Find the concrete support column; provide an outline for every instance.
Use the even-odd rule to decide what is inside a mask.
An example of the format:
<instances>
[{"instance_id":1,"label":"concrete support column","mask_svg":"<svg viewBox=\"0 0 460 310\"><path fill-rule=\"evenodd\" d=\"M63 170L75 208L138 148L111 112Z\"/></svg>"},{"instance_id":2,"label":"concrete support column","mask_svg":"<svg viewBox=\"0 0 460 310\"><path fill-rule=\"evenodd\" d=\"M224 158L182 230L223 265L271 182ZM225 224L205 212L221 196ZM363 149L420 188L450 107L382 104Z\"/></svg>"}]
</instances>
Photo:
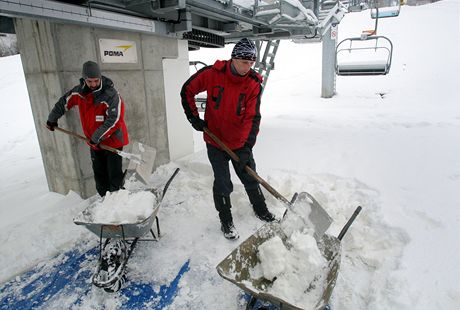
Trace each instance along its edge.
<instances>
[{"instance_id":1,"label":"concrete support column","mask_svg":"<svg viewBox=\"0 0 460 310\"><path fill-rule=\"evenodd\" d=\"M326 34L323 36L322 51L322 83L321 98L331 98L335 93L335 86L336 78L335 69L336 53L337 36L338 26L334 27L330 27Z\"/></svg>"},{"instance_id":2,"label":"concrete support column","mask_svg":"<svg viewBox=\"0 0 460 310\"><path fill-rule=\"evenodd\" d=\"M175 105L180 108L179 84L184 83L189 73L188 62L176 67L178 82L166 90L163 58L174 59L179 56L179 48L183 49L183 43L176 39L138 33L68 24L58 24L43 20L23 19L15 19L15 26L34 119L48 183L50 190L65 194L71 189L86 198L95 192L89 147L84 143L60 132L49 132L44 126L50 111L58 99L67 91L80 82L82 64L89 59L100 63L102 74L113 80L115 86L125 101L125 117L131 141L140 141L157 149L156 166L168 163L176 150L171 149L168 131L172 131L186 141L193 141L193 133L189 126L175 128L174 123L170 123L166 107ZM124 40L135 43L137 51L137 62L128 63L102 62L99 39ZM74 108L66 113L59 121L59 126L82 134L78 110ZM193 146L185 146L178 154L188 154L193 152Z\"/></svg>"},{"instance_id":3,"label":"concrete support column","mask_svg":"<svg viewBox=\"0 0 460 310\"><path fill-rule=\"evenodd\" d=\"M48 184L50 190L65 194L71 189L79 193L90 193L93 187L88 148L84 144L57 132L51 133L44 127L49 113L59 97L63 95L66 87L70 89L72 84L76 84L81 74L77 73L80 66L76 65L70 70L74 72L72 82L67 75L72 73L64 71L58 55L60 51L56 45L55 26L48 22L39 20L15 19L15 25L19 48L27 85L33 115ZM77 110L72 110L64 117L59 120L59 126L74 131L81 133L81 127ZM80 59L96 59L96 51L91 49L85 50L79 49L83 52ZM90 40L90 35L85 36L75 36L75 40Z\"/></svg>"}]
</instances>

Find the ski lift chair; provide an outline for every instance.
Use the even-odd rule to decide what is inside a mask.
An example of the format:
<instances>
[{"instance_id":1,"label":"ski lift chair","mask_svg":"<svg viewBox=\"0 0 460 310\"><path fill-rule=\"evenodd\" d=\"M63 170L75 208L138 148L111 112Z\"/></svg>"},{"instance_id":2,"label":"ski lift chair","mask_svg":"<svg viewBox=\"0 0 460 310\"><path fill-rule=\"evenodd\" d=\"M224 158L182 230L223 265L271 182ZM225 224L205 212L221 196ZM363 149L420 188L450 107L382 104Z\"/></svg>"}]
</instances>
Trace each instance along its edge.
<instances>
[{"instance_id":1,"label":"ski lift chair","mask_svg":"<svg viewBox=\"0 0 460 310\"><path fill-rule=\"evenodd\" d=\"M400 12L401 6L400 0L381 0L375 3L377 7L371 8L371 18L373 19L384 18L392 17L396 17L398 16Z\"/></svg>"},{"instance_id":2,"label":"ski lift chair","mask_svg":"<svg viewBox=\"0 0 460 310\"><path fill-rule=\"evenodd\" d=\"M373 75L385 75L389 72L391 65L393 47L392 43L387 37L381 36L364 36L353 38L348 38L343 40L337 45L336 54L336 65L335 67L337 75L346 76Z\"/></svg>"}]
</instances>

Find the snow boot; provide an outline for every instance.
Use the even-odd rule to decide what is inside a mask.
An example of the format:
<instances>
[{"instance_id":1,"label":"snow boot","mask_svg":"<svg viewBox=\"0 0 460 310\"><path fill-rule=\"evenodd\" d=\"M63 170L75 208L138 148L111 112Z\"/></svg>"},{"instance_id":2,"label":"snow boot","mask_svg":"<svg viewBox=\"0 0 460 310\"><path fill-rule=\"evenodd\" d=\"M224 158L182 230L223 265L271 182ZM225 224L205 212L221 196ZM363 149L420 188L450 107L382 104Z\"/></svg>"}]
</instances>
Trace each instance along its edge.
<instances>
[{"instance_id":1,"label":"snow boot","mask_svg":"<svg viewBox=\"0 0 460 310\"><path fill-rule=\"evenodd\" d=\"M234 226L232 221L228 221L230 222L221 222L221 229L224 235L224 237L230 240L238 239L239 237L239 235L235 227Z\"/></svg>"},{"instance_id":2,"label":"snow boot","mask_svg":"<svg viewBox=\"0 0 460 310\"><path fill-rule=\"evenodd\" d=\"M266 205L264 196L259 186L257 188L249 190L246 190L247 193L250 201L253 207L253 209L257 217L261 220L266 222L270 222L277 221L277 219L268 209Z\"/></svg>"},{"instance_id":3,"label":"snow boot","mask_svg":"<svg viewBox=\"0 0 460 310\"><path fill-rule=\"evenodd\" d=\"M215 193L213 195L214 199L215 207L219 213L219 216L221 224L221 229L223 233L225 238L232 240L239 238L239 234L234 226L231 211L231 202L229 196L220 195Z\"/></svg>"}]
</instances>

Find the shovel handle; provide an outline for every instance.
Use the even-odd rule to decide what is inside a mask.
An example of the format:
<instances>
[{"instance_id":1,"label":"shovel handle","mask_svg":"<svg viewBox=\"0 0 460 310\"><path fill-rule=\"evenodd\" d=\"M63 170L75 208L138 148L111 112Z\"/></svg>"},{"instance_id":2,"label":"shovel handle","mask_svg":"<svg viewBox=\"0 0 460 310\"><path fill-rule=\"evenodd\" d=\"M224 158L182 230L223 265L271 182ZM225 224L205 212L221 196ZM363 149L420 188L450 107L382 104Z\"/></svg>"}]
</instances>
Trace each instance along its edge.
<instances>
[{"instance_id":1,"label":"shovel handle","mask_svg":"<svg viewBox=\"0 0 460 310\"><path fill-rule=\"evenodd\" d=\"M89 141L91 140L79 134L59 127L54 127L54 129L62 132L77 138L87 142L91 142ZM99 146L100 148L120 155L120 151L107 145L99 144Z\"/></svg>"},{"instance_id":2,"label":"shovel handle","mask_svg":"<svg viewBox=\"0 0 460 310\"><path fill-rule=\"evenodd\" d=\"M246 165L245 168L246 172L250 175L266 189L276 198L284 203L290 207L292 206L291 202L284 197L269 184L263 179L252 169ZM202 130L209 136L228 154L234 161L239 162L239 157L229 148L218 138L205 126Z\"/></svg>"}]
</instances>

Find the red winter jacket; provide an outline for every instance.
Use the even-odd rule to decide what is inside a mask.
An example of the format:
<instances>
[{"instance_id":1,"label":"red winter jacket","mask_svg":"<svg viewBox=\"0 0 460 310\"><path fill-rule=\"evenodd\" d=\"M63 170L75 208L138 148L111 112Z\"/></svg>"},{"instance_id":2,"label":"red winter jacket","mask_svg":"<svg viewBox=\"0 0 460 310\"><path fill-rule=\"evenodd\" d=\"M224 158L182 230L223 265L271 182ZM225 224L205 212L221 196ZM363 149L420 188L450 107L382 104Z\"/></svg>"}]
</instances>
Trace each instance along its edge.
<instances>
[{"instance_id":1,"label":"red winter jacket","mask_svg":"<svg viewBox=\"0 0 460 310\"><path fill-rule=\"evenodd\" d=\"M214 65L205 67L198 71L186 81L182 88L181 92L182 104L186 115L189 121L200 116L199 115L194 98L199 92L207 91L207 99L204 119L207 123L208 129L213 133L225 144L232 150L238 149L246 145L250 147L254 146L259 129L260 121L261 117L260 112L261 87L262 77L252 69L247 75L243 76L234 75L231 71L231 60L226 61L216 61ZM220 148L207 134L203 134L205 142L214 146Z\"/></svg>"},{"instance_id":2,"label":"red winter jacket","mask_svg":"<svg viewBox=\"0 0 460 310\"><path fill-rule=\"evenodd\" d=\"M102 76L101 81L101 85L97 90L91 91L86 85L83 79L80 80L80 85L76 86L59 99L50 113L48 117L48 121L55 122L68 110L75 106L79 107L80 118L84 135L89 139L97 143L102 142L102 144L115 148L119 148L129 143L127 128L124 119L124 103L122 98L113 86L113 82L108 78Z\"/></svg>"}]
</instances>

